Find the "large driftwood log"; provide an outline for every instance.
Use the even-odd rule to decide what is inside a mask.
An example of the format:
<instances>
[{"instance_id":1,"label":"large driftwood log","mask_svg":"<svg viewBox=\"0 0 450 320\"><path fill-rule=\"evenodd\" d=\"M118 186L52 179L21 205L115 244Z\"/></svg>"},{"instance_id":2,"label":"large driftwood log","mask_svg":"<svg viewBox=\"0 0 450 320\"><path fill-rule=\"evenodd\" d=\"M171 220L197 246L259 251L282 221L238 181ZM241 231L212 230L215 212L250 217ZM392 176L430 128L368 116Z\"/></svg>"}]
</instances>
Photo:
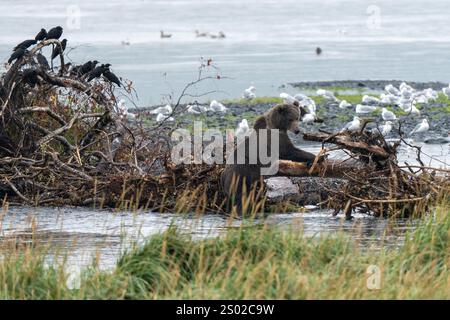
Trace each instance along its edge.
<instances>
[{"instance_id":1,"label":"large driftwood log","mask_svg":"<svg viewBox=\"0 0 450 320\"><path fill-rule=\"evenodd\" d=\"M287 160L279 160L278 163L279 170L277 175L286 176L304 177L311 176L316 177L339 178L345 178L348 173L352 171L364 169L368 165L366 164L352 159L344 161L329 159L311 166L304 163L295 162Z\"/></svg>"},{"instance_id":2,"label":"large driftwood log","mask_svg":"<svg viewBox=\"0 0 450 320\"><path fill-rule=\"evenodd\" d=\"M305 133L303 136L304 140L321 142L324 143L332 143L340 146L355 153L374 156L379 160L384 160L388 158L395 153L389 151L390 147L385 143L384 139L380 139L375 143L370 144L360 138L360 134L358 134L357 139L352 139L352 134L348 132L333 134L320 132L318 133ZM374 136L370 137L373 138Z\"/></svg>"}]
</instances>

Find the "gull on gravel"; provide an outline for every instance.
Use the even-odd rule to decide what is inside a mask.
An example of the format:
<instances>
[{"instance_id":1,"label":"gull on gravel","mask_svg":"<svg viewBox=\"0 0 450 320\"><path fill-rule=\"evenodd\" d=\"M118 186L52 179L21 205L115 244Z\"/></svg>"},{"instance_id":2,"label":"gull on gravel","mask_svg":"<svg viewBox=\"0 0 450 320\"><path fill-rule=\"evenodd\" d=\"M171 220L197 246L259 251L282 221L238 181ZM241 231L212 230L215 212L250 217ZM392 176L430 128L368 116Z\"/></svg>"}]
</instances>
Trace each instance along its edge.
<instances>
[{"instance_id":1,"label":"gull on gravel","mask_svg":"<svg viewBox=\"0 0 450 320\"><path fill-rule=\"evenodd\" d=\"M212 100L210 104L210 110L216 112L226 112L227 110L227 109L224 105L219 102L215 100Z\"/></svg>"},{"instance_id":2,"label":"gull on gravel","mask_svg":"<svg viewBox=\"0 0 450 320\"><path fill-rule=\"evenodd\" d=\"M340 110L341 109L345 109L353 106L352 105L352 104L346 101L347 100L342 100L339 105Z\"/></svg>"},{"instance_id":3,"label":"gull on gravel","mask_svg":"<svg viewBox=\"0 0 450 320\"><path fill-rule=\"evenodd\" d=\"M333 100L331 101L339 102L339 100L334 96L333 92L326 90L322 89L318 89L316 93L317 93L317 95L321 96L328 100Z\"/></svg>"},{"instance_id":4,"label":"gull on gravel","mask_svg":"<svg viewBox=\"0 0 450 320\"><path fill-rule=\"evenodd\" d=\"M391 84L389 84L385 86L385 91L390 94L397 96L401 94L400 93L399 89L398 89L394 86Z\"/></svg>"},{"instance_id":5,"label":"gull on gravel","mask_svg":"<svg viewBox=\"0 0 450 320\"><path fill-rule=\"evenodd\" d=\"M150 114L160 114L167 115L171 114L173 110L171 106L168 104L169 105L159 107L155 109L150 111Z\"/></svg>"},{"instance_id":6,"label":"gull on gravel","mask_svg":"<svg viewBox=\"0 0 450 320\"><path fill-rule=\"evenodd\" d=\"M281 93L280 92L280 97L283 101L284 104L290 104L292 105L296 103L294 102L298 102L295 98L287 93L283 93L285 92Z\"/></svg>"},{"instance_id":7,"label":"gull on gravel","mask_svg":"<svg viewBox=\"0 0 450 320\"><path fill-rule=\"evenodd\" d=\"M315 114L311 113L307 113L309 114L304 115L302 119L302 122L306 124L311 123L313 123L316 119L316 118Z\"/></svg>"},{"instance_id":8,"label":"gull on gravel","mask_svg":"<svg viewBox=\"0 0 450 320\"><path fill-rule=\"evenodd\" d=\"M203 113L207 111L207 108L205 106L199 105L187 105L186 108L187 112L191 114L199 114Z\"/></svg>"},{"instance_id":9,"label":"gull on gravel","mask_svg":"<svg viewBox=\"0 0 450 320\"><path fill-rule=\"evenodd\" d=\"M373 106L358 104L355 109L356 113L369 113L374 111L378 109L377 107Z\"/></svg>"},{"instance_id":10,"label":"gull on gravel","mask_svg":"<svg viewBox=\"0 0 450 320\"><path fill-rule=\"evenodd\" d=\"M379 104L380 102L381 101L377 98L372 96L366 95L365 94L362 98L362 103L367 104Z\"/></svg>"},{"instance_id":11,"label":"gull on gravel","mask_svg":"<svg viewBox=\"0 0 450 320\"><path fill-rule=\"evenodd\" d=\"M166 121L170 122L175 120L174 119L173 117L168 117L168 115L160 113L159 112L156 118L157 123L158 122Z\"/></svg>"},{"instance_id":12,"label":"gull on gravel","mask_svg":"<svg viewBox=\"0 0 450 320\"><path fill-rule=\"evenodd\" d=\"M385 136L391 132L392 128L392 122L390 121L386 121L384 125L380 126L379 130L382 135Z\"/></svg>"},{"instance_id":13,"label":"gull on gravel","mask_svg":"<svg viewBox=\"0 0 450 320\"><path fill-rule=\"evenodd\" d=\"M355 116L352 121L346 124L342 131L348 130L349 131L357 131L361 129L361 122L359 117L357 116Z\"/></svg>"},{"instance_id":14,"label":"gull on gravel","mask_svg":"<svg viewBox=\"0 0 450 320\"><path fill-rule=\"evenodd\" d=\"M308 97L307 98L301 101L300 104L302 106L307 108L309 112L315 114L316 112L316 105L314 100Z\"/></svg>"},{"instance_id":15,"label":"gull on gravel","mask_svg":"<svg viewBox=\"0 0 450 320\"><path fill-rule=\"evenodd\" d=\"M395 114L391 111L387 110L386 108L382 108L382 116L383 120L388 121L396 120L397 118Z\"/></svg>"},{"instance_id":16,"label":"gull on gravel","mask_svg":"<svg viewBox=\"0 0 450 320\"><path fill-rule=\"evenodd\" d=\"M416 108L414 104L410 104L412 105L408 108L402 109L407 113L413 115L419 115L420 117L420 110Z\"/></svg>"},{"instance_id":17,"label":"gull on gravel","mask_svg":"<svg viewBox=\"0 0 450 320\"><path fill-rule=\"evenodd\" d=\"M424 132L429 130L429 124L427 119L423 119L421 123L420 123L411 131L410 135L417 133Z\"/></svg>"},{"instance_id":18,"label":"gull on gravel","mask_svg":"<svg viewBox=\"0 0 450 320\"><path fill-rule=\"evenodd\" d=\"M243 119L239 124L237 129L236 130L236 136L238 140L238 141L242 140L247 133L248 133L250 129L249 128L248 121L245 119Z\"/></svg>"},{"instance_id":19,"label":"gull on gravel","mask_svg":"<svg viewBox=\"0 0 450 320\"><path fill-rule=\"evenodd\" d=\"M450 84L449 87L446 87L442 88L442 91L445 96L448 97L450 96Z\"/></svg>"}]
</instances>

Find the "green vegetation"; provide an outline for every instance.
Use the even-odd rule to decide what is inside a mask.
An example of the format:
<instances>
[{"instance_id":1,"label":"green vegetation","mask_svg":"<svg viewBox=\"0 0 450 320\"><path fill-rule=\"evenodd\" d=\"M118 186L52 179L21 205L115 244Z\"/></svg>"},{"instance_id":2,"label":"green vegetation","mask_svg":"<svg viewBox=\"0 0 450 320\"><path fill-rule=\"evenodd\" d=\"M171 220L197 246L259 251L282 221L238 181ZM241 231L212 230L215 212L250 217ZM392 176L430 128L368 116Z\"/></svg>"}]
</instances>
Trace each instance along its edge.
<instances>
[{"instance_id":1,"label":"green vegetation","mask_svg":"<svg viewBox=\"0 0 450 320\"><path fill-rule=\"evenodd\" d=\"M225 105L231 105L229 104L238 105L243 105L252 106L262 104L276 104L281 103L282 99L278 97L268 97L264 96L262 97L257 97L253 99L249 100L242 98L238 99L234 99L224 100L221 102Z\"/></svg>"},{"instance_id":2,"label":"green vegetation","mask_svg":"<svg viewBox=\"0 0 450 320\"><path fill-rule=\"evenodd\" d=\"M3 254L0 264L0 299L171 299L191 298L198 299L265 299L364 299L369 298L382 299L450 299L450 204L448 198L437 207L435 216L424 218L415 231L407 236L404 244L398 249L384 249L380 251L360 248L357 243L341 234L306 239L298 229L284 230L266 226L249 226L229 231L224 237L201 240L194 240L173 228L151 238L142 246L137 246L121 257L115 269L109 272L99 270L95 265L83 271L81 275L79 288L70 290L66 285L67 276L61 267L46 267L44 256L47 252L39 246L21 248L13 243L8 254ZM381 269L380 290L368 290L366 270L371 264Z\"/></svg>"}]
</instances>

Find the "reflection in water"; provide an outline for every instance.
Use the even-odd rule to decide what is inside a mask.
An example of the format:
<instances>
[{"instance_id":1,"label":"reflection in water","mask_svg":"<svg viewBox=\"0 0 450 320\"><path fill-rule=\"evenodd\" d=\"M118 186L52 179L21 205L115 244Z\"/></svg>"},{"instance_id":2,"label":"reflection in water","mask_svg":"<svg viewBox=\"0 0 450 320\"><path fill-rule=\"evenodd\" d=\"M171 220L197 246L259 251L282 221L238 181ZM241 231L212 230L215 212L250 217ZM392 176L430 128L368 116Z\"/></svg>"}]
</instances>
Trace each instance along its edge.
<instances>
[{"instance_id":1,"label":"reflection in water","mask_svg":"<svg viewBox=\"0 0 450 320\"><path fill-rule=\"evenodd\" d=\"M100 268L112 268L120 254L135 242L139 243L150 236L164 231L171 225L175 225L183 232L189 233L195 239L219 236L231 228L238 228L243 225L241 220L235 220L231 221L223 216L215 215L208 215L197 217L186 215L161 214L149 212L129 213L100 210L95 211L78 208L42 208L14 207L9 209L7 213L2 216L1 223L1 235L4 241L11 238L17 239L18 243L29 244L33 241L42 244L50 244L50 259L66 253L69 264L84 265L90 264L93 258L99 258ZM290 227L310 237L336 233L342 230L353 238L363 247L373 246L390 246L395 247L401 244L406 231L413 227L411 223L404 220L396 221L395 225L387 220L361 215L356 215L354 221L346 221L339 217L332 217L331 211L319 210L311 212L288 214L276 214L263 219L253 221L253 225L266 224L285 228Z\"/></svg>"}]
</instances>

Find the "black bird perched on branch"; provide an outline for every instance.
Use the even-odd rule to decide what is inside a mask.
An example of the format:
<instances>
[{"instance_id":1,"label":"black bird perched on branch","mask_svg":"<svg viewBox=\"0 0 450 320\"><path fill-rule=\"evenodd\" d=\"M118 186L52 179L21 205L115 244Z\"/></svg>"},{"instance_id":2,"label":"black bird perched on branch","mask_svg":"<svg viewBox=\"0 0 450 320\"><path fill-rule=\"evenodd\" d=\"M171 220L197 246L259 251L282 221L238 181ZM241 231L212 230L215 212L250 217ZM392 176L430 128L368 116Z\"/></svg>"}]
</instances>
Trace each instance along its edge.
<instances>
[{"instance_id":1,"label":"black bird perched on branch","mask_svg":"<svg viewBox=\"0 0 450 320\"><path fill-rule=\"evenodd\" d=\"M22 49L26 49L32 45L36 44L37 42L36 40L30 39L31 40L26 40L20 43L15 47L14 47L13 51L17 51L20 47Z\"/></svg>"},{"instance_id":2,"label":"black bird perched on branch","mask_svg":"<svg viewBox=\"0 0 450 320\"><path fill-rule=\"evenodd\" d=\"M46 37L44 38L48 40L52 39L56 39L56 40L60 38L63 32L63 28L60 26L58 26L53 28L48 31Z\"/></svg>"},{"instance_id":3,"label":"black bird perched on branch","mask_svg":"<svg viewBox=\"0 0 450 320\"><path fill-rule=\"evenodd\" d=\"M120 88L121 84L121 83L117 76L108 69L107 69L103 72L103 76L108 80L111 82L117 84Z\"/></svg>"},{"instance_id":4,"label":"black bird perched on branch","mask_svg":"<svg viewBox=\"0 0 450 320\"><path fill-rule=\"evenodd\" d=\"M49 65L48 61L45 56L44 56L40 53L39 52L36 56L36 59L39 65L43 68L47 70L50 69L50 65Z\"/></svg>"},{"instance_id":5,"label":"black bird perched on branch","mask_svg":"<svg viewBox=\"0 0 450 320\"><path fill-rule=\"evenodd\" d=\"M99 66L92 70L89 74L87 81L90 81L96 78L98 78L112 65L108 64L103 64Z\"/></svg>"},{"instance_id":6,"label":"black bird perched on branch","mask_svg":"<svg viewBox=\"0 0 450 320\"><path fill-rule=\"evenodd\" d=\"M22 80L26 83L30 85L31 87L35 87L39 80L38 77L38 72L36 69L30 68L31 69L27 69L23 70L22 76Z\"/></svg>"},{"instance_id":7,"label":"black bird perched on branch","mask_svg":"<svg viewBox=\"0 0 450 320\"><path fill-rule=\"evenodd\" d=\"M51 57L52 61L54 59L65 50L67 43L67 39L63 39L60 46L58 45L56 45L53 49Z\"/></svg>"},{"instance_id":8,"label":"black bird perched on branch","mask_svg":"<svg viewBox=\"0 0 450 320\"><path fill-rule=\"evenodd\" d=\"M8 61L8 64L11 64L13 60L19 59L23 57L27 51L27 50L22 48L18 48L17 50L13 52Z\"/></svg>"},{"instance_id":9,"label":"black bird perched on branch","mask_svg":"<svg viewBox=\"0 0 450 320\"><path fill-rule=\"evenodd\" d=\"M78 74L81 76L86 74L92 71L96 66L99 62L96 60L92 61L89 61L84 64L81 66L77 67Z\"/></svg>"},{"instance_id":10,"label":"black bird perched on branch","mask_svg":"<svg viewBox=\"0 0 450 320\"><path fill-rule=\"evenodd\" d=\"M44 40L47 36L47 33L45 29L43 27L37 35L36 35L35 39L36 41L40 41Z\"/></svg>"}]
</instances>

